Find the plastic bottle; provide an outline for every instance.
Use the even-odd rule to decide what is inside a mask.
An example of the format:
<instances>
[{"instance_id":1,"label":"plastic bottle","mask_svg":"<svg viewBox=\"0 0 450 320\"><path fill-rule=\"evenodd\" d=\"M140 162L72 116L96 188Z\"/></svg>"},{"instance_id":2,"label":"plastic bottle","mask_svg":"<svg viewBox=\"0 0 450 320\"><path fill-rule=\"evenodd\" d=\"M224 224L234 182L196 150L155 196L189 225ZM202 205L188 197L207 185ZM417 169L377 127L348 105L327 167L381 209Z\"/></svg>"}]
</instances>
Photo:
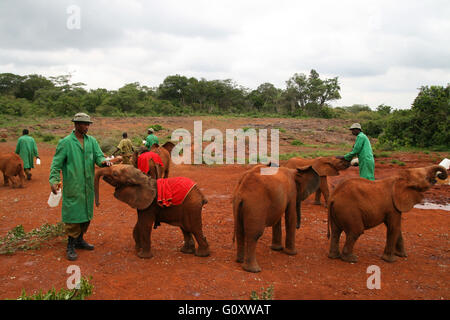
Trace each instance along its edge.
<instances>
[{"instance_id":1,"label":"plastic bottle","mask_svg":"<svg viewBox=\"0 0 450 320\"><path fill-rule=\"evenodd\" d=\"M48 204L50 207L54 207L58 206L59 203L62 195L61 190L60 188L58 191L57 189L57 193L56 195L52 192L51 192L48 200Z\"/></svg>"},{"instance_id":2,"label":"plastic bottle","mask_svg":"<svg viewBox=\"0 0 450 320\"><path fill-rule=\"evenodd\" d=\"M37 158L36 161L36 165L40 165L41 163L40 158Z\"/></svg>"}]
</instances>

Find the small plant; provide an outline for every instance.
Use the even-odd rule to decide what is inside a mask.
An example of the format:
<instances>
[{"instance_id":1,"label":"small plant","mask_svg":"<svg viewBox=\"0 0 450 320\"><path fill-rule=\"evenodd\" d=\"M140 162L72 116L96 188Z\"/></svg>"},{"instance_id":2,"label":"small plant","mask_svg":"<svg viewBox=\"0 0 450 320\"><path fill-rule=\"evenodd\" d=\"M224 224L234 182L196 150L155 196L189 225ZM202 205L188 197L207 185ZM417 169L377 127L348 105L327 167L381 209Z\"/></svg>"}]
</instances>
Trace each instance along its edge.
<instances>
[{"instance_id":1,"label":"small plant","mask_svg":"<svg viewBox=\"0 0 450 320\"><path fill-rule=\"evenodd\" d=\"M401 161L396 159L392 159L391 162L392 164L396 164L400 166L405 166L405 163Z\"/></svg>"},{"instance_id":2,"label":"small plant","mask_svg":"<svg viewBox=\"0 0 450 320\"><path fill-rule=\"evenodd\" d=\"M292 141L291 140L291 145L296 146L300 146L305 144L301 141L296 139Z\"/></svg>"},{"instance_id":3,"label":"small plant","mask_svg":"<svg viewBox=\"0 0 450 320\"><path fill-rule=\"evenodd\" d=\"M154 125L149 126L149 128L151 128L156 132L164 129L161 125L157 124Z\"/></svg>"},{"instance_id":4,"label":"small plant","mask_svg":"<svg viewBox=\"0 0 450 320\"><path fill-rule=\"evenodd\" d=\"M251 294L250 299L253 300L273 300L274 290L274 289L273 285L270 285L266 290L263 286L261 289L261 291L260 296L256 291L252 291Z\"/></svg>"},{"instance_id":5,"label":"small plant","mask_svg":"<svg viewBox=\"0 0 450 320\"><path fill-rule=\"evenodd\" d=\"M88 282L93 278L91 276L88 278L81 278L79 288L75 288L70 290L62 288L57 292L54 288L50 289L47 293L43 293L40 289L39 293L31 295L27 295L25 290L23 289L20 297L17 298L17 300L83 300L87 297L91 295L93 291L93 285Z\"/></svg>"},{"instance_id":6,"label":"small plant","mask_svg":"<svg viewBox=\"0 0 450 320\"><path fill-rule=\"evenodd\" d=\"M12 254L18 250L30 250L39 249L42 242L49 240L56 237L64 235L64 225L61 221L55 225L51 225L46 223L39 228L34 229L27 233L24 229L22 225L18 225L8 232L6 236L0 239L0 254Z\"/></svg>"}]
</instances>

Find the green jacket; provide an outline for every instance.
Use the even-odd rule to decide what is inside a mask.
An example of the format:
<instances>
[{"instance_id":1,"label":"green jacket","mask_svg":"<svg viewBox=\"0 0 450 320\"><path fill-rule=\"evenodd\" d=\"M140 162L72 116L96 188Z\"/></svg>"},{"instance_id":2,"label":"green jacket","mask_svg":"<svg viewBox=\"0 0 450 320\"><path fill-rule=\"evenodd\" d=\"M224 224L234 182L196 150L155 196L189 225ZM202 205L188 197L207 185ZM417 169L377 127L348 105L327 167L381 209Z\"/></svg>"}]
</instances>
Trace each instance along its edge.
<instances>
[{"instance_id":1,"label":"green jacket","mask_svg":"<svg viewBox=\"0 0 450 320\"><path fill-rule=\"evenodd\" d=\"M27 135L22 135L18 140L16 147L15 153L19 155L23 161L24 165L24 169L34 168L34 166L33 161L34 157L39 157L38 152L37 146L35 141L31 136Z\"/></svg>"},{"instance_id":2,"label":"green jacket","mask_svg":"<svg viewBox=\"0 0 450 320\"><path fill-rule=\"evenodd\" d=\"M159 141L157 137L157 136L153 135L155 134L151 134L147 136L145 145L150 151L150 147L151 148L153 144L158 143L159 145Z\"/></svg>"},{"instance_id":3,"label":"green jacket","mask_svg":"<svg viewBox=\"0 0 450 320\"><path fill-rule=\"evenodd\" d=\"M76 137L74 131L70 135L60 140L57 146L55 154L51 165L49 181L51 186L52 185L60 182L60 171L62 171L63 180L62 203L62 221L66 223L80 223L89 221L93 218L94 188L95 164L102 167L102 162L106 160L95 138L88 135L84 135L84 150Z\"/></svg>"},{"instance_id":4,"label":"green jacket","mask_svg":"<svg viewBox=\"0 0 450 320\"><path fill-rule=\"evenodd\" d=\"M352 151L346 154L344 157L347 161L351 161L352 158L356 156L358 157L359 169L359 173L360 177L365 178L369 180L375 180L374 176L374 172L375 164L371 146L370 142L366 135L361 131L357 136L354 146Z\"/></svg>"}]
</instances>

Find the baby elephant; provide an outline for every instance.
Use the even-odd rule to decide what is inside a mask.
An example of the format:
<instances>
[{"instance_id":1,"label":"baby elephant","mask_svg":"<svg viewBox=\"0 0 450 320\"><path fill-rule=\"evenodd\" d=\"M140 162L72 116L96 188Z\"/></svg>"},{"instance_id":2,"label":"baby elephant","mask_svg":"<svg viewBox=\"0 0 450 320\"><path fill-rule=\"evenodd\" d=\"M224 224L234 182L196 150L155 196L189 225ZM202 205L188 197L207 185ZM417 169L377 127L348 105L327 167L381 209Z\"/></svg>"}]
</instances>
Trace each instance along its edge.
<instances>
[{"instance_id":1,"label":"baby elephant","mask_svg":"<svg viewBox=\"0 0 450 320\"><path fill-rule=\"evenodd\" d=\"M18 187L23 188L25 178L23 161L20 156L13 152L9 153L0 155L0 171L2 171L4 180L4 184L5 186L9 185L9 179L12 183L12 188Z\"/></svg>"},{"instance_id":2,"label":"baby elephant","mask_svg":"<svg viewBox=\"0 0 450 320\"><path fill-rule=\"evenodd\" d=\"M447 178L447 170L441 166L430 166L421 168L406 169L391 177L384 179L373 181L361 178L355 178L347 180L337 186L330 198L328 213L328 239L331 231L331 238L329 258L339 258L348 262L357 262L357 258L353 253L353 247L359 236L366 230L383 223L387 226L387 240L382 259L388 262L396 262L397 256L407 257L401 232L401 213L411 210L414 205L422 202L424 192L437 182L436 177L443 180ZM343 230L347 236L341 255L339 251L339 239Z\"/></svg>"},{"instance_id":3,"label":"baby elephant","mask_svg":"<svg viewBox=\"0 0 450 320\"><path fill-rule=\"evenodd\" d=\"M151 258L153 255L151 251L151 234L153 223L161 222L180 227L184 237L184 246L180 249L184 253L192 253L198 256L205 257L210 255L208 242L203 235L202 226L202 206L208 202L201 191L193 181L187 178L181 177L155 180L130 165L119 164L97 170L95 176L95 202L99 207L99 181L100 177L115 188L114 197L132 207L137 209L138 219L133 231L133 235L135 242L136 253L141 258ZM196 250L193 235L197 241L198 247ZM182 189L181 193L176 190Z\"/></svg>"}]
</instances>

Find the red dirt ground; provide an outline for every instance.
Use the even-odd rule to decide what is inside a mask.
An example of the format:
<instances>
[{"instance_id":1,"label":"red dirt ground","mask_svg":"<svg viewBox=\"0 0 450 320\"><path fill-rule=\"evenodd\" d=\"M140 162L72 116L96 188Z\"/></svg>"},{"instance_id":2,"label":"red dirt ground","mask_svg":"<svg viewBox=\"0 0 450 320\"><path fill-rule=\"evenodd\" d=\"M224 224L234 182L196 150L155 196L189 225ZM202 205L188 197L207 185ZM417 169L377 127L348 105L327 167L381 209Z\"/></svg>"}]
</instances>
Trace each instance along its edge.
<instances>
[{"instance_id":1,"label":"red dirt ground","mask_svg":"<svg viewBox=\"0 0 450 320\"><path fill-rule=\"evenodd\" d=\"M250 166L232 165L174 165L170 176L186 176L196 181L210 202L203 209L203 229L211 250L211 256L203 258L181 253L182 234L179 228L164 224L152 233L152 259L144 260L135 256L132 229L136 221L136 211L113 198L113 188L103 182L100 189L101 207L94 209L94 218L85 239L95 245L95 251L78 251L79 259L73 263L65 259L66 238L62 237L50 241L37 250L17 251L14 255L0 255L0 299L16 299L24 288L29 293L66 287L68 265L76 264L81 268L82 276L91 276L95 291L89 299L174 299L196 300L249 299L251 292L273 285L275 299L450 299L449 212L441 210L428 210L414 209L402 216L402 228L408 257L391 264L381 260L385 242L385 226L379 226L364 233L354 247L360 262L353 264L327 258L329 242L326 237L327 230L326 209L322 206L313 205L313 195L302 204L302 226L296 233L297 256L291 256L270 250L271 230L267 228L257 245L257 256L262 272L256 274L245 272L235 260L235 246L232 242L233 226L231 195L239 177ZM32 170L33 177L22 190L0 186L0 237L21 223L27 232L46 223L54 224L60 221L61 207L48 208L47 201L50 191L48 182L49 168L56 147L48 144L38 144L42 165ZM428 200L449 204L449 185L436 185L425 194ZM381 290L369 290L366 285L369 275L366 270L372 264L381 268ZM398 166L382 164L377 159L376 178L388 177ZM358 169L353 167L328 180L333 187L342 179L358 176ZM408 168L434 164L428 159L411 159L411 155L404 155ZM14 142L2 143L3 152L14 151Z\"/></svg>"}]
</instances>

